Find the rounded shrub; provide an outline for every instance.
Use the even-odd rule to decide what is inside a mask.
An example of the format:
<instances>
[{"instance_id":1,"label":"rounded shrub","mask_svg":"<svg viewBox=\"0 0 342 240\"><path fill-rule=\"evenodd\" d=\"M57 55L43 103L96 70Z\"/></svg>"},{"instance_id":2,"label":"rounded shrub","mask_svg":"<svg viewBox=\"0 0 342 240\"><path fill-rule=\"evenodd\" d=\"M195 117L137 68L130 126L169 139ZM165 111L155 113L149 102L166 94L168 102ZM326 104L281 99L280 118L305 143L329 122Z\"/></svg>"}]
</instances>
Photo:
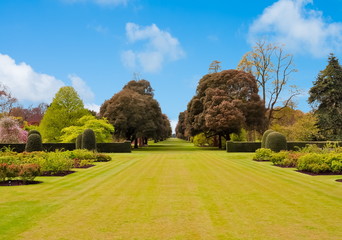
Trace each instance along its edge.
<instances>
[{"instance_id":1,"label":"rounded shrub","mask_svg":"<svg viewBox=\"0 0 342 240\"><path fill-rule=\"evenodd\" d=\"M30 130L28 133L28 137L29 136L32 134L37 134L41 136L40 132L38 130L32 129L34 130Z\"/></svg>"},{"instance_id":2,"label":"rounded shrub","mask_svg":"<svg viewBox=\"0 0 342 240\"><path fill-rule=\"evenodd\" d=\"M287 150L287 143L286 138L283 134L276 132L273 132L269 133L266 139L266 142L265 147L270 149L275 152L279 152L282 150Z\"/></svg>"},{"instance_id":3,"label":"rounded shrub","mask_svg":"<svg viewBox=\"0 0 342 240\"><path fill-rule=\"evenodd\" d=\"M94 131L90 129L87 129L83 132L82 137L82 148L84 149L91 150L91 151L96 149L96 140Z\"/></svg>"},{"instance_id":4,"label":"rounded shrub","mask_svg":"<svg viewBox=\"0 0 342 240\"><path fill-rule=\"evenodd\" d=\"M266 146L266 141L267 137L270 133L275 132L273 130L269 129L270 130L266 130L263 135L262 137L261 148L265 148Z\"/></svg>"},{"instance_id":5,"label":"rounded shrub","mask_svg":"<svg viewBox=\"0 0 342 240\"><path fill-rule=\"evenodd\" d=\"M39 151L43 151L42 140L41 136L38 134L34 133L30 135L29 136L25 147L25 151L28 152Z\"/></svg>"},{"instance_id":6,"label":"rounded shrub","mask_svg":"<svg viewBox=\"0 0 342 240\"><path fill-rule=\"evenodd\" d=\"M75 145L76 147L76 149L82 149L82 134L79 134L76 139Z\"/></svg>"}]
</instances>

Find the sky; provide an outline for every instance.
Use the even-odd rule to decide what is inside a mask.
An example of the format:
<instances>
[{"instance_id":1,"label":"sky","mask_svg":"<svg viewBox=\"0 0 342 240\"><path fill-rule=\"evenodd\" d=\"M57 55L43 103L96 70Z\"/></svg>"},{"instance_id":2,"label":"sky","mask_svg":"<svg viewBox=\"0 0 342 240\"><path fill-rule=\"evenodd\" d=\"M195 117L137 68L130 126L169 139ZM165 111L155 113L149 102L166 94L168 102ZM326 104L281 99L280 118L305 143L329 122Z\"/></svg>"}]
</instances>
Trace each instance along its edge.
<instances>
[{"instance_id":1,"label":"sky","mask_svg":"<svg viewBox=\"0 0 342 240\"><path fill-rule=\"evenodd\" d=\"M198 82L208 71L210 63L215 60L221 61L221 69L235 69L244 54L251 50L257 40L263 39L281 45L287 53L292 54L298 72L290 74L289 85L296 85L304 92L294 100L304 113L311 109L307 102L308 92L319 72L325 68L329 53L334 53L337 58L342 58L342 0L294 0L262 1L248 0L242 1L202 0L49 0L0 0L0 83L4 84L23 106L37 105L42 102L49 103L59 88L66 85L74 87L88 108L97 111L103 102L121 90L126 83L133 79L147 79L155 91L155 96L163 111L175 126L179 113L185 110L190 99L194 96ZM284 92L282 99L285 99L288 93Z\"/></svg>"}]
</instances>

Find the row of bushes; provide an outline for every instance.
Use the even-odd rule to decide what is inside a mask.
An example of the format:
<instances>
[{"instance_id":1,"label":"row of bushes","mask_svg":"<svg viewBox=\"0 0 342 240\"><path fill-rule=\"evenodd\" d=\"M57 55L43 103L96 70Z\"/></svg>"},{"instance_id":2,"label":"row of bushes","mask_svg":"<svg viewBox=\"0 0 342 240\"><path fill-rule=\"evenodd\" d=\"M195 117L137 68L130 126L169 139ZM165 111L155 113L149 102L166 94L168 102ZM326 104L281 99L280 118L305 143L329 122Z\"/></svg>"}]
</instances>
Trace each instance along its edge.
<instances>
[{"instance_id":1,"label":"row of bushes","mask_svg":"<svg viewBox=\"0 0 342 240\"><path fill-rule=\"evenodd\" d=\"M254 160L263 161L271 161L274 165L284 167L294 167L301 171L315 173L329 173L342 174L342 147L331 147L319 148L315 145L311 145L304 148L298 151L286 151L274 152L270 149L262 148L258 149L255 153Z\"/></svg>"},{"instance_id":2,"label":"row of bushes","mask_svg":"<svg viewBox=\"0 0 342 240\"><path fill-rule=\"evenodd\" d=\"M94 161L110 161L112 157L102 154L86 150L79 150L60 152L62 151L50 152L30 152L18 153L7 150L0 152L0 179L4 181L18 178L25 181L32 181L36 176L45 175L60 175L68 172L75 167L84 167L92 165Z\"/></svg>"},{"instance_id":3,"label":"row of bushes","mask_svg":"<svg viewBox=\"0 0 342 240\"><path fill-rule=\"evenodd\" d=\"M96 148L97 152L108 153L130 153L131 151L131 146L130 142L126 142L122 143L98 143L96 144ZM58 150L65 150L72 151L76 149L75 143L43 143L42 145L43 147L43 151L47 151L52 152ZM18 144L0 144L0 149L6 147L4 148L8 147L10 148L14 151L19 153L25 151L25 145L24 143Z\"/></svg>"}]
</instances>

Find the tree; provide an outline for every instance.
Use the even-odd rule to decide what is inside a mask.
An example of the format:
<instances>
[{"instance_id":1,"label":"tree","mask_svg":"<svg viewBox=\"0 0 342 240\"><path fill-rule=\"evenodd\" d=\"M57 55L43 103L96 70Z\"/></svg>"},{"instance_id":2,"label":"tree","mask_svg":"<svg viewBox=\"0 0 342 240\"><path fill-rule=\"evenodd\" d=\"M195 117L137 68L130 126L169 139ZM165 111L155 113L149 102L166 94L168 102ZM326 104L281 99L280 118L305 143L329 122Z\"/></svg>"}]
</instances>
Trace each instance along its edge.
<instances>
[{"instance_id":1,"label":"tree","mask_svg":"<svg viewBox=\"0 0 342 240\"><path fill-rule=\"evenodd\" d=\"M76 139L78 135L83 133L86 129L91 129L94 131L96 138L96 142L100 143L105 142L111 142L112 140L112 134L114 133L114 129L113 125L108 122L108 120L101 118L103 119L98 119L92 115L86 115L82 117L77 121L76 125L67 127L62 129L62 136L59 138L64 142L75 142Z\"/></svg>"},{"instance_id":2,"label":"tree","mask_svg":"<svg viewBox=\"0 0 342 240\"><path fill-rule=\"evenodd\" d=\"M334 54L330 54L328 60L328 64L324 70L320 71L317 78L309 92L310 96L308 100L315 108L315 116L317 116L318 121L317 123L321 133L329 140L342 140L342 68Z\"/></svg>"},{"instance_id":3,"label":"tree","mask_svg":"<svg viewBox=\"0 0 342 240\"><path fill-rule=\"evenodd\" d=\"M157 141L164 138L170 131L171 127L165 126L167 121L169 126L170 124L166 116L163 116L158 102L153 97L153 90L148 81L144 80L134 81L135 80L129 82L124 86L123 90L116 94L110 99L105 101L100 108L100 116L107 118L114 127L115 129L114 135L118 138L124 138L131 141L135 141L135 147L137 147L137 138L143 138L152 138Z\"/></svg>"},{"instance_id":4,"label":"tree","mask_svg":"<svg viewBox=\"0 0 342 240\"><path fill-rule=\"evenodd\" d=\"M209 66L209 73L216 73L220 71L221 71L220 61L214 60Z\"/></svg>"},{"instance_id":5,"label":"tree","mask_svg":"<svg viewBox=\"0 0 342 240\"><path fill-rule=\"evenodd\" d=\"M185 123L187 111L185 111L180 113L179 112L178 122L175 129L176 135L176 137L182 139L186 139L186 137L187 137L185 133L186 129L186 121Z\"/></svg>"},{"instance_id":6,"label":"tree","mask_svg":"<svg viewBox=\"0 0 342 240\"><path fill-rule=\"evenodd\" d=\"M186 119L186 128L185 132L192 136L196 135L203 132L208 137L218 135L221 141L221 136L230 141L230 134L235 133L240 133L242 128L249 130L260 129L263 124L264 116L265 111L263 101L260 100L256 81L252 74L237 70L226 70L218 73L207 74L200 80L197 89L196 94L188 104ZM222 142L219 142L220 147Z\"/></svg>"},{"instance_id":7,"label":"tree","mask_svg":"<svg viewBox=\"0 0 342 240\"><path fill-rule=\"evenodd\" d=\"M19 127L19 122L11 117L7 117L7 116L0 119L0 143L25 143L27 139L27 132Z\"/></svg>"},{"instance_id":8,"label":"tree","mask_svg":"<svg viewBox=\"0 0 342 240\"><path fill-rule=\"evenodd\" d=\"M90 114L84 107L83 103L79 96L73 87L67 86L59 89L54 98L50 106L48 107L39 127L44 142L59 142L62 140L60 138L62 134L61 131L64 128L71 126L76 125L78 120L82 117Z\"/></svg>"},{"instance_id":9,"label":"tree","mask_svg":"<svg viewBox=\"0 0 342 240\"><path fill-rule=\"evenodd\" d=\"M251 51L245 54L240 61L238 65L238 69L246 71L253 74L256 78L259 86L261 88L262 96L267 112L265 124L264 128L267 129L271 123L276 106L280 99L282 93L288 83L291 74L298 71L294 67L293 56L284 52L283 47L273 44L268 44L263 41L258 41ZM290 86L290 93L288 98L284 102L284 106L286 107L294 97L301 92L294 86Z\"/></svg>"},{"instance_id":10,"label":"tree","mask_svg":"<svg viewBox=\"0 0 342 240\"><path fill-rule=\"evenodd\" d=\"M33 107L25 108L21 106L14 107L10 110L9 115L15 117L20 118L23 120L21 121L26 121L28 125L37 125L37 127L40 123L48 106L47 104L43 103L42 103L37 106L38 107Z\"/></svg>"},{"instance_id":11,"label":"tree","mask_svg":"<svg viewBox=\"0 0 342 240\"><path fill-rule=\"evenodd\" d=\"M0 84L0 113L4 115L8 114L13 107L17 102L17 99L13 97L9 90L8 90L6 86L1 83Z\"/></svg>"}]
</instances>

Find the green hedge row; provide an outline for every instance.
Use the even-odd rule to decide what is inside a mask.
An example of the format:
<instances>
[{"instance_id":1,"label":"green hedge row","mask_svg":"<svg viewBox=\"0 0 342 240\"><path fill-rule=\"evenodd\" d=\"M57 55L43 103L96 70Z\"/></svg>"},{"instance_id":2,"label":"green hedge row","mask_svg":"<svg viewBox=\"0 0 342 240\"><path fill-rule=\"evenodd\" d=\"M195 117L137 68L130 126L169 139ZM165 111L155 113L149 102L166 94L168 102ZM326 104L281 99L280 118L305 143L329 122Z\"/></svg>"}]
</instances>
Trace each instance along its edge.
<instances>
[{"instance_id":1,"label":"green hedge row","mask_svg":"<svg viewBox=\"0 0 342 240\"><path fill-rule=\"evenodd\" d=\"M97 146L97 151L99 152L114 153L130 153L131 151L131 146L130 142L126 142L122 143L98 143ZM75 150L75 143L43 143L43 147L44 151L54 151L58 149L68 150L70 151ZM19 153L25 151L25 144L0 144L0 149L4 147L9 147L14 151Z\"/></svg>"},{"instance_id":2,"label":"green hedge row","mask_svg":"<svg viewBox=\"0 0 342 240\"><path fill-rule=\"evenodd\" d=\"M259 148L261 148L261 142L239 142L227 141L226 146L227 153L228 152L254 152ZM327 143L331 143L332 142L322 141L309 141L305 142L304 141L300 142L287 142L287 150L291 151L297 150L297 148L303 148L307 145L310 144L314 144L321 148L324 147ZM342 148L342 142L333 142L335 143L339 146L341 146Z\"/></svg>"}]
</instances>

